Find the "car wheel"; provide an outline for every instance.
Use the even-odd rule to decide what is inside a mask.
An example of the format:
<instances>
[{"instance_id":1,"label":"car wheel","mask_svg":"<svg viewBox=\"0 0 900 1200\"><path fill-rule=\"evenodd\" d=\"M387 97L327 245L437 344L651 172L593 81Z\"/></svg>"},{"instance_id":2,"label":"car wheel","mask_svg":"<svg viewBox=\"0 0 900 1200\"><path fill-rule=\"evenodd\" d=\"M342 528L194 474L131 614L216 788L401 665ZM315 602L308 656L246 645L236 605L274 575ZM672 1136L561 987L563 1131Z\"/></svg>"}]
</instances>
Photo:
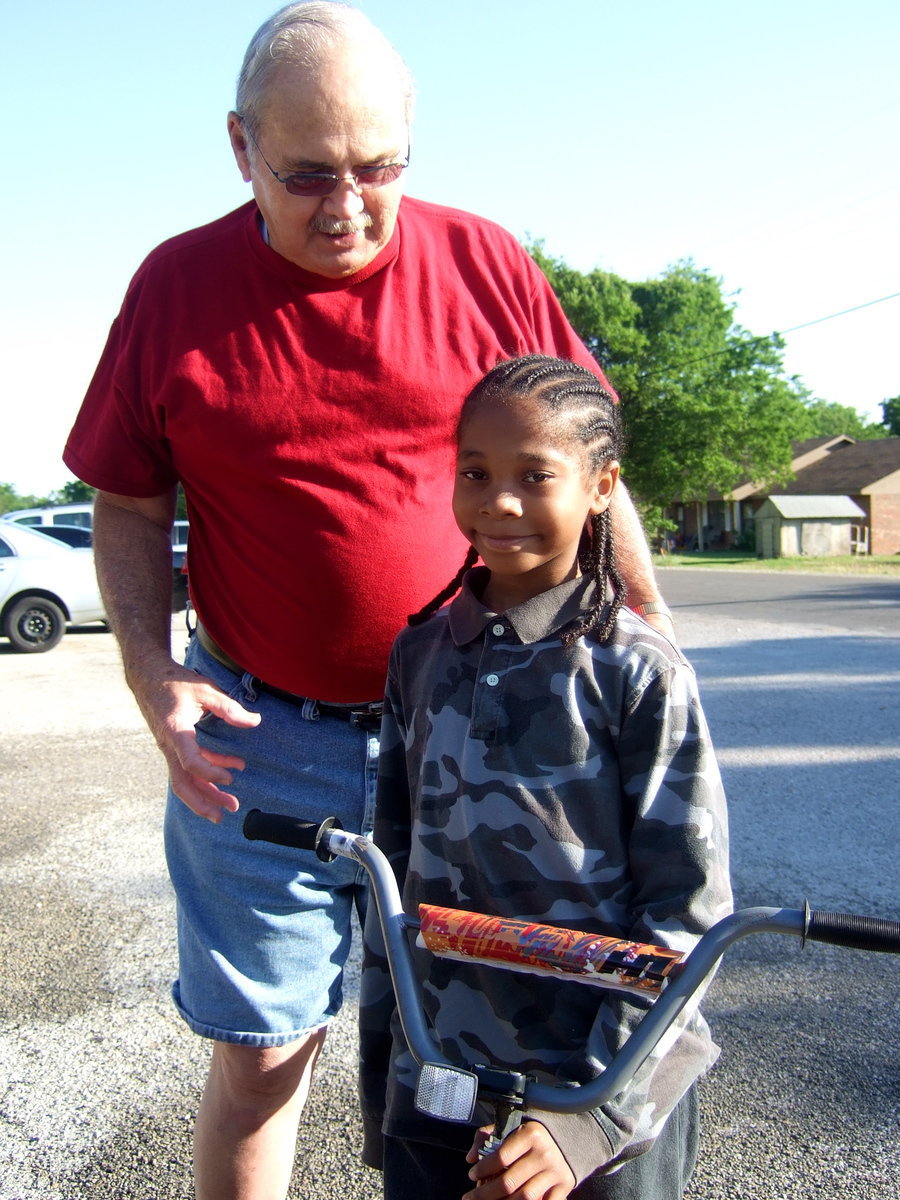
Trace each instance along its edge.
<instances>
[{"instance_id":1,"label":"car wheel","mask_svg":"<svg viewBox=\"0 0 900 1200\"><path fill-rule=\"evenodd\" d=\"M40 653L48 651L57 645L64 635L66 627L64 612L56 603L43 597L25 596L11 606L6 617L4 631L16 651L24 653Z\"/></svg>"}]
</instances>

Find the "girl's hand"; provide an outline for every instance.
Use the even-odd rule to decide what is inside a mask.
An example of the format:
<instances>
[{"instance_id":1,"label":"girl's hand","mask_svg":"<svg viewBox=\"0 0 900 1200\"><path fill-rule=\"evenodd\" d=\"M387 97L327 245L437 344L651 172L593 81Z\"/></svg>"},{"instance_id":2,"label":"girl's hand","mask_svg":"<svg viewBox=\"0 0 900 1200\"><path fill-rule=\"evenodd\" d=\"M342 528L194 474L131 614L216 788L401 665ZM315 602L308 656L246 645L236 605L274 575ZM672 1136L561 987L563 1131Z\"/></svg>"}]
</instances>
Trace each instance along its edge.
<instances>
[{"instance_id":1,"label":"girl's hand","mask_svg":"<svg viewBox=\"0 0 900 1200\"><path fill-rule=\"evenodd\" d=\"M461 1200L564 1200L576 1186L576 1180L564 1157L544 1125L534 1120L527 1120L507 1137L498 1149L482 1160L478 1161L478 1150L492 1131L489 1127L479 1129L466 1161L474 1163L469 1175L477 1186Z\"/></svg>"}]
</instances>

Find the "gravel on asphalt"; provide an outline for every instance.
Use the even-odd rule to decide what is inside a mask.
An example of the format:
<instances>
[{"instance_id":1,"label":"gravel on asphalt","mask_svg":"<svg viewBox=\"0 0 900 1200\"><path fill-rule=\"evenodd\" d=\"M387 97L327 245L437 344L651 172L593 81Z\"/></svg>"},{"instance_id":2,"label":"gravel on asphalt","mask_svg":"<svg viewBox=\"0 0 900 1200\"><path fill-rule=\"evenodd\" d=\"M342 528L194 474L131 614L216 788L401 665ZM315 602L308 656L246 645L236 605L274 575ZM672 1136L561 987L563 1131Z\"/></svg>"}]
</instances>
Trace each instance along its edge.
<instances>
[{"instance_id":1,"label":"gravel on asphalt","mask_svg":"<svg viewBox=\"0 0 900 1200\"><path fill-rule=\"evenodd\" d=\"M47 656L18 656L0 642L0 750L4 827L0 851L0 973L0 1200L190 1200L190 1132L208 1059L208 1046L185 1029L167 997L175 967L173 903L161 851L164 766L123 682L111 634L88 630L71 633ZM819 626L788 630L775 622L743 622L679 612L679 641L696 665L731 804L734 877L738 903L832 906L900 916L897 803L900 762L896 697L900 680L900 639ZM692 1200L900 1197L898 959L814 946L803 951L790 939L751 938L728 956L704 1006L724 1052L703 1087L704 1137ZM290 1200L375 1200L379 1177L359 1165L355 1086L357 949L350 965L346 1007L332 1028L302 1129Z\"/></svg>"}]
</instances>

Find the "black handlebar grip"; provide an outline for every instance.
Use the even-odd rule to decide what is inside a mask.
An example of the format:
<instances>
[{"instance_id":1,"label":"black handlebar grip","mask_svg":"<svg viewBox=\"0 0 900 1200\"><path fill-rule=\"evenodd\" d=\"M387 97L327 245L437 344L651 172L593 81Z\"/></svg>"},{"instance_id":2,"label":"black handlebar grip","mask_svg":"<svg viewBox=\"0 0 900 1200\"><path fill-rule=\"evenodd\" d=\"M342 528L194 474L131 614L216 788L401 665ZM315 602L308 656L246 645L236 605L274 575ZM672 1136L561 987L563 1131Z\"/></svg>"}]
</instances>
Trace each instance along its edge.
<instances>
[{"instance_id":1,"label":"black handlebar grip","mask_svg":"<svg viewBox=\"0 0 900 1200\"><path fill-rule=\"evenodd\" d=\"M322 845L322 838L329 830L342 828L334 817L328 818L320 824L285 815L253 809L246 814L243 824L243 835L249 840L262 840L289 847L312 851L324 862L331 862L336 856Z\"/></svg>"},{"instance_id":2,"label":"black handlebar grip","mask_svg":"<svg viewBox=\"0 0 900 1200\"><path fill-rule=\"evenodd\" d=\"M810 910L807 904L805 911L805 921L804 940L811 940L855 949L900 954L900 922L879 918Z\"/></svg>"}]
</instances>

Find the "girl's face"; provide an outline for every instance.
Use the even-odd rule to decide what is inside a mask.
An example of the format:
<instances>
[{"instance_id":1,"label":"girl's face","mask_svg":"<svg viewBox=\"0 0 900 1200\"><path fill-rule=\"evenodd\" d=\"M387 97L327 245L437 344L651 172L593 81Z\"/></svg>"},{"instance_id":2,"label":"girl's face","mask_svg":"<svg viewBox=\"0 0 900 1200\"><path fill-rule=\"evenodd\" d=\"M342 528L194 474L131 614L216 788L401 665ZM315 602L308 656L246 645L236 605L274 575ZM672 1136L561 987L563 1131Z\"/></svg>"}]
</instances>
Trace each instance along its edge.
<instances>
[{"instance_id":1,"label":"girl's face","mask_svg":"<svg viewBox=\"0 0 900 1200\"><path fill-rule=\"evenodd\" d=\"M460 427L453 501L455 521L492 573L483 600L496 611L503 611L580 574L576 552L589 517L607 508L618 476L619 465L614 461L598 472L589 472L580 452L550 437L540 409L526 403L513 407L491 402L480 404Z\"/></svg>"}]
</instances>

